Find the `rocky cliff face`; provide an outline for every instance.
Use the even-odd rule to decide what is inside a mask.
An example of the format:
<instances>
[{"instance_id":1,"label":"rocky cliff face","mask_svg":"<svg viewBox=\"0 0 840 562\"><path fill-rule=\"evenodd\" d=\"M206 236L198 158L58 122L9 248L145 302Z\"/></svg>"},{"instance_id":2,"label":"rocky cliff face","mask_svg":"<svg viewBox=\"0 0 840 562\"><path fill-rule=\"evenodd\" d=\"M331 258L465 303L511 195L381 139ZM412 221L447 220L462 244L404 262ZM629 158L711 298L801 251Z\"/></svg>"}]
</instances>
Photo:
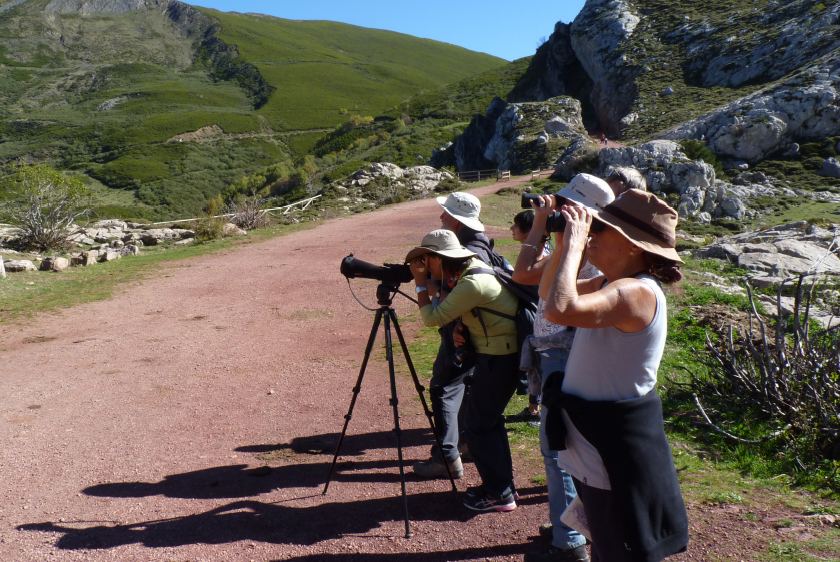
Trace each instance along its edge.
<instances>
[{"instance_id":1,"label":"rocky cliff face","mask_svg":"<svg viewBox=\"0 0 840 562\"><path fill-rule=\"evenodd\" d=\"M840 1L795 0L791 1L711 0L700 4L686 0L589 0L571 25L558 23L549 41L539 48L526 74L507 97L509 102L543 101L555 95L569 95L581 101L584 120L590 130L596 128L629 144L654 138L677 140L687 138L705 141L713 152L723 157L755 163L775 155L796 155L801 142L840 134L838 119L838 62L840 58Z\"/></svg>"}]
</instances>

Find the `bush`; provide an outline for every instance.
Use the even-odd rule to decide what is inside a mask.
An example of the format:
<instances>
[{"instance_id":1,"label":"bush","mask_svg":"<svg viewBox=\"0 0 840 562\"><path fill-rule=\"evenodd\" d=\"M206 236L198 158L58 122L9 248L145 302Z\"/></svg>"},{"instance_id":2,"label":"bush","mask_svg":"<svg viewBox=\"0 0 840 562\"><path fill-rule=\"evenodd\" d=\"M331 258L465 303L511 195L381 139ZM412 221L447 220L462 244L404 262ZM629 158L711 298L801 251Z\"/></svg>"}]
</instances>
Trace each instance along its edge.
<instances>
[{"instance_id":1,"label":"bush","mask_svg":"<svg viewBox=\"0 0 840 562\"><path fill-rule=\"evenodd\" d=\"M244 230L252 230L266 227L270 225L271 221L269 216L261 210L265 200L261 197L255 197L233 205L229 212L234 216L229 217L229 221Z\"/></svg>"},{"instance_id":2,"label":"bush","mask_svg":"<svg viewBox=\"0 0 840 562\"><path fill-rule=\"evenodd\" d=\"M224 236L225 225L227 222L224 218L209 216L197 219L194 224L193 229L195 232L197 241L208 241L218 239Z\"/></svg>"},{"instance_id":3,"label":"bush","mask_svg":"<svg viewBox=\"0 0 840 562\"><path fill-rule=\"evenodd\" d=\"M701 160L711 165L715 170L716 175L723 176L724 172L721 162L719 162L716 156L707 146L704 142L692 139L681 139L680 144L682 150L690 160Z\"/></svg>"},{"instance_id":4,"label":"bush","mask_svg":"<svg viewBox=\"0 0 840 562\"><path fill-rule=\"evenodd\" d=\"M88 214L92 209L90 193L82 181L74 177L66 177L56 170L45 165L19 167L0 183L0 190L6 203L0 210L0 219L18 228L22 245L26 248L40 251L61 250L69 247L70 226L79 218Z\"/></svg>"}]
</instances>

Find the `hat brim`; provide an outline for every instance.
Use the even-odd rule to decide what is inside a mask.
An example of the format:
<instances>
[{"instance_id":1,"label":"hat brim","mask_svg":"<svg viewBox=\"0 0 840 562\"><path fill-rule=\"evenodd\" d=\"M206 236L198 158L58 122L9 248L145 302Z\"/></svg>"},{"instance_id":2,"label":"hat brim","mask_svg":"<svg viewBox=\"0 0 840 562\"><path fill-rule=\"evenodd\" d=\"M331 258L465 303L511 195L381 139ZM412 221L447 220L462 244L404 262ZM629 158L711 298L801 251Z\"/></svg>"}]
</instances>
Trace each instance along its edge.
<instances>
[{"instance_id":1,"label":"hat brim","mask_svg":"<svg viewBox=\"0 0 840 562\"><path fill-rule=\"evenodd\" d=\"M454 258L463 258L476 256L475 253L463 248L450 250L435 250L425 247L419 246L412 249L406 256L404 263L408 263L414 258L431 253L440 256Z\"/></svg>"},{"instance_id":2,"label":"hat brim","mask_svg":"<svg viewBox=\"0 0 840 562\"><path fill-rule=\"evenodd\" d=\"M483 224L478 220L463 216L452 210L445 205L447 197L437 197L436 200L447 213L464 225L473 230L480 232L484 232L485 228Z\"/></svg>"},{"instance_id":3,"label":"hat brim","mask_svg":"<svg viewBox=\"0 0 840 562\"><path fill-rule=\"evenodd\" d=\"M664 246L649 234L597 208L594 209L590 208L595 218L617 230L622 236L645 251L674 261L679 264L684 264L675 248Z\"/></svg>"}]
</instances>

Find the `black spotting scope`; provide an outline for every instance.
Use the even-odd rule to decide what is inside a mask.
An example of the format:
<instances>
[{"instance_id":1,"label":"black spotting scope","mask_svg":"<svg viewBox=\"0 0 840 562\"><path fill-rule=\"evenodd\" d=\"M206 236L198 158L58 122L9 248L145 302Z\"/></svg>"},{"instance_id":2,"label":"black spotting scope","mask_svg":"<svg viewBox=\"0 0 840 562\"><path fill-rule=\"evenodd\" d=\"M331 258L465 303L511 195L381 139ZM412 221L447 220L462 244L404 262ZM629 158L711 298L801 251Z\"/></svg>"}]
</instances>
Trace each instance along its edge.
<instances>
[{"instance_id":1,"label":"black spotting scope","mask_svg":"<svg viewBox=\"0 0 840 562\"><path fill-rule=\"evenodd\" d=\"M411 282L414 278L408 265L400 264L385 264L381 266L369 263L354 257L351 253L341 261L340 273L349 279L354 278L361 278L377 280L383 283L396 287L402 283Z\"/></svg>"}]
</instances>

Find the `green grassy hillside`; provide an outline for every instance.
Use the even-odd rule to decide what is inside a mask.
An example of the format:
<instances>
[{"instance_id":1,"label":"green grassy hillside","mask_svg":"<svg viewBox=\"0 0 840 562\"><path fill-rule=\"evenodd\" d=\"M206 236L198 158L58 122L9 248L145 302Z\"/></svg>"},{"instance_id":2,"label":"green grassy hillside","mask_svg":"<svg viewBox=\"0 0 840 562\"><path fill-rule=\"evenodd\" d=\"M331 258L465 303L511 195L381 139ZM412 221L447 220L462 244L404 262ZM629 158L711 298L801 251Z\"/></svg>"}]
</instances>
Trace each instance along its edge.
<instances>
[{"instance_id":1,"label":"green grassy hillside","mask_svg":"<svg viewBox=\"0 0 840 562\"><path fill-rule=\"evenodd\" d=\"M273 127L299 129L333 126L340 122L339 109L362 115L377 115L424 90L435 89L468 76L504 65L505 61L485 54L473 52L456 46L388 31L368 29L327 21L292 21L267 16L234 14L203 10L220 22L221 30L217 35L230 44L235 44L242 55L256 66L269 83L277 88L260 112Z\"/></svg>"},{"instance_id":2,"label":"green grassy hillside","mask_svg":"<svg viewBox=\"0 0 840 562\"><path fill-rule=\"evenodd\" d=\"M503 64L501 59L425 39L331 22L296 22L268 17L223 13L177 5L162 13L155 7L117 14L44 13L49 0L30 0L0 12L0 162L46 162L123 193L108 200L110 214L167 218L196 214L207 201L244 176L279 162L290 168L312 148L319 137L352 114L379 115L417 94ZM199 130L201 134L175 138Z\"/></svg>"}]
</instances>

